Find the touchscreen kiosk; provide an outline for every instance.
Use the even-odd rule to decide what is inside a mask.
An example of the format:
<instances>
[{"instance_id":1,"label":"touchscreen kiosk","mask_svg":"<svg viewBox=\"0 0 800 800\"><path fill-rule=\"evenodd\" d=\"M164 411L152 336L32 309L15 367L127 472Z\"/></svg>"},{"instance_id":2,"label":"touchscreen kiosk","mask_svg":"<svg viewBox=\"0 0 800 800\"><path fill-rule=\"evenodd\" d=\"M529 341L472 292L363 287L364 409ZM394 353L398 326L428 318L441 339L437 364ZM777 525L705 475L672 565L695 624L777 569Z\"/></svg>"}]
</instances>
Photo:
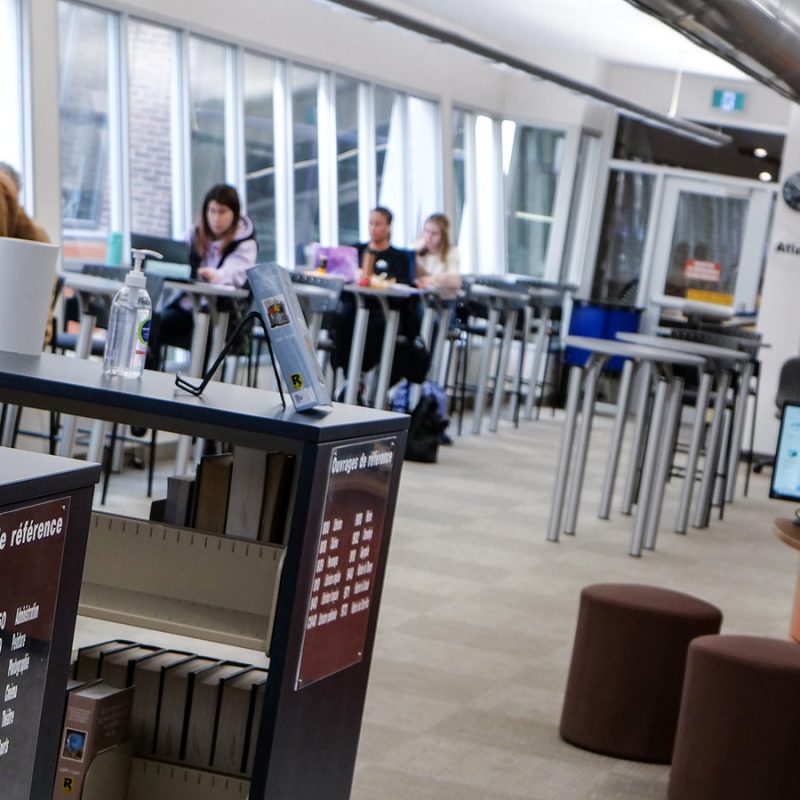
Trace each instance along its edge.
<instances>
[{"instance_id":1,"label":"touchscreen kiosk","mask_svg":"<svg viewBox=\"0 0 800 800\"><path fill-rule=\"evenodd\" d=\"M800 503L800 404L786 403L783 408L780 429L774 463L770 488L770 497L788 500Z\"/></svg>"}]
</instances>

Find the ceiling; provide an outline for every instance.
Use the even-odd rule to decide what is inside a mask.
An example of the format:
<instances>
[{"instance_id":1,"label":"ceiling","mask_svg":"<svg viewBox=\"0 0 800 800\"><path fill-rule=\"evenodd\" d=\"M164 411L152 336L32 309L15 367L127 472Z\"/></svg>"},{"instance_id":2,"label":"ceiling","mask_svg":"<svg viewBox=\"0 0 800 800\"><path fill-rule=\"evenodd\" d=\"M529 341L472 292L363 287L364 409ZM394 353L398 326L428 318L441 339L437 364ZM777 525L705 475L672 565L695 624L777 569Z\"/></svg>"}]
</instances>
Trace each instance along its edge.
<instances>
[{"instance_id":1,"label":"ceiling","mask_svg":"<svg viewBox=\"0 0 800 800\"><path fill-rule=\"evenodd\" d=\"M608 62L681 70L687 73L751 80L728 62L704 50L656 19L639 11L624 0L490 0L399 0L372 0L376 5L402 12L445 26L456 32L480 38L485 43L505 48L536 63L536 49L559 50L566 60L571 52L582 56L590 54Z\"/></svg>"}]
</instances>

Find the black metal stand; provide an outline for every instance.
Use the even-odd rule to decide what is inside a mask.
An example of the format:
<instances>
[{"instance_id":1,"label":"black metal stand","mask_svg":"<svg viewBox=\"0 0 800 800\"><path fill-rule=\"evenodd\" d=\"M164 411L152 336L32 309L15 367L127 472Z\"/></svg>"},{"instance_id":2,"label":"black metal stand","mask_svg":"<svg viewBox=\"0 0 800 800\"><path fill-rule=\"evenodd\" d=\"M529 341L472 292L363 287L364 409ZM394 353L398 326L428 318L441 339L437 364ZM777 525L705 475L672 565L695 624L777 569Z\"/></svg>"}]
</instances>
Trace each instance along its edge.
<instances>
[{"instance_id":1,"label":"black metal stand","mask_svg":"<svg viewBox=\"0 0 800 800\"><path fill-rule=\"evenodd\" d=\"M261 321L278 387L283 408L287 407L279 375L267 326L259 312L253 310L241 320L228 338L224 346L211 366L204 375L201 383L197 385L183 378L178 374L175 379L175 385L197 397L201 396L206 387L232 348L234 343L246 326L250 325L257 319Z\"/></svg>"}]
</instances>

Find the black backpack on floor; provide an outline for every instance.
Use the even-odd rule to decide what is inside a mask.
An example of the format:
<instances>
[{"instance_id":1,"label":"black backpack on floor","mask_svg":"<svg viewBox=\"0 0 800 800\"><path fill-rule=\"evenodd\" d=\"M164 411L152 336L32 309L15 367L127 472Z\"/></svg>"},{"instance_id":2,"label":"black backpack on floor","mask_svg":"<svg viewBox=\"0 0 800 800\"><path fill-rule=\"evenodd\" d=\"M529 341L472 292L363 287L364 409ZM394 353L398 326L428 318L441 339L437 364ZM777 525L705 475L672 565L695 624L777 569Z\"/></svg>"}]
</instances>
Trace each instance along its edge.
<instances>
[{"instance_id":1,"label":"black backpack on floor","mask_svg":"<svg viewBox=\"0 0 800 800\"><path fill-rule=\"evenodd\" d=\"M412 413L405 454L407 460L429 463L436 463L441 437L449 423L448 419L440 414L438 401L434 395L424 393Z\"/></svg>"}]
</instances>

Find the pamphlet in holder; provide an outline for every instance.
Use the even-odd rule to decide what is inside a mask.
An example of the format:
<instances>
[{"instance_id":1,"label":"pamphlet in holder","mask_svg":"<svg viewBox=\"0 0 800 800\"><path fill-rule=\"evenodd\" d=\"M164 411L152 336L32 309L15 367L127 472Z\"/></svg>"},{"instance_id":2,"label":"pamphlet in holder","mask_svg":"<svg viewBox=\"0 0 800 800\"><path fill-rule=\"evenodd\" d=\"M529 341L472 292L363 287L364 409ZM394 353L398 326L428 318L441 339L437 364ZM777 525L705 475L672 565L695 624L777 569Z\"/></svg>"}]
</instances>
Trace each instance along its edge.
<instances>
[{"instance_id":1,"label":"pamphlet in holder","mask_svg":"<svg viewBox=\"0 0 800 800\"><path fill-rule=\"evenodd\" d=\"M255 298L256 306L264 323L264 329L296 410L303 411L331 405L331 396L315 353L315 349L289 272L275 262L253 266L247 270L248 279Z\"/></svg>"}]
</instances>

